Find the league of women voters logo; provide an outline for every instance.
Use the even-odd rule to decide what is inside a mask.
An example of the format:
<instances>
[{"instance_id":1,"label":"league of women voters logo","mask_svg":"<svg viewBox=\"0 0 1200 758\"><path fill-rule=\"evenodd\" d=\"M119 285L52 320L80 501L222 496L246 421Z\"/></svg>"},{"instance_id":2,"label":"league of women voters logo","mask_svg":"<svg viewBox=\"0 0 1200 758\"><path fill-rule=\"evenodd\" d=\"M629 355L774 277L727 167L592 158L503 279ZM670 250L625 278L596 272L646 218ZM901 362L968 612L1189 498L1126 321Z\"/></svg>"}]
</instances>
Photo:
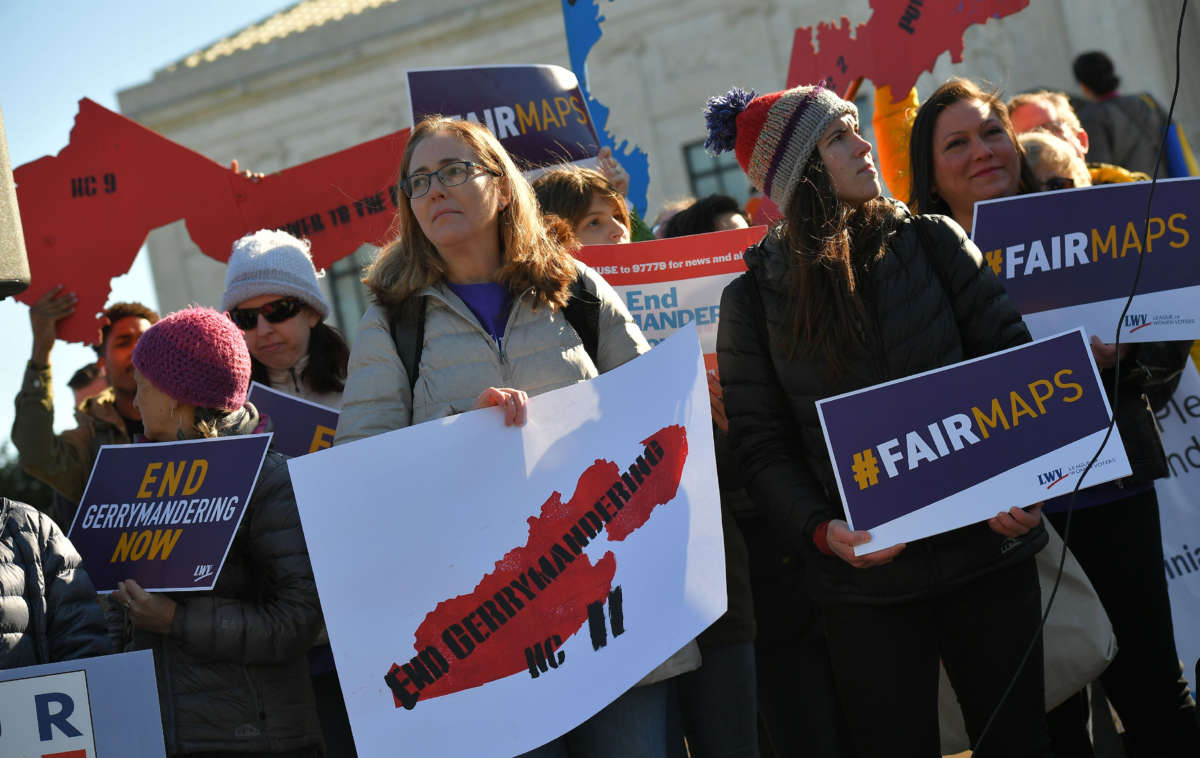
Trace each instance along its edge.
<instances>
[{"instance_id":1,"label":"league of women voters logo","mask_svg":"<svg viewBox=\"0 0 1200 758\"><path fill-rule=\"evenodd\" d=\"M604 646L603 603L607 598L614 637L622 631L620 587L611 587L618 566L611 550L594 563L583 548L596 540L623 541L649 520L654 510L675 500L688 451L685 427L674 425L661 429L642 442L643 452L624 471L611 461L598 459L580 475L573 497L564 503L559 492L553 492L542 506L539 515L529 517L529 537L524 545L508 551L470 593L439 602L415 631L414 656L403 664L392 663L384 678L397 706L411 710L419 701L480 686L528 669L532 677L562 664L566 653L556 649L588 620L594 649Z\"/></svg>"}]
</instances>

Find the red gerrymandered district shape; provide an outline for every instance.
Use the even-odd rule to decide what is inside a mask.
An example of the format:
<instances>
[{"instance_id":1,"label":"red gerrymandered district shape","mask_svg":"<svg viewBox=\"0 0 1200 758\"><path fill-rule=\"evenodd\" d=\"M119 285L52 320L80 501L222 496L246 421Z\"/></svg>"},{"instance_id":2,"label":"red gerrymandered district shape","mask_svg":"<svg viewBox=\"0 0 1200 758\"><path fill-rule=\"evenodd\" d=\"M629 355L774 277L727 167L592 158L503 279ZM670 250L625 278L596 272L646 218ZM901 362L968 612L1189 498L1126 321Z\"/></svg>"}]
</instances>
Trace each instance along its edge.
<instances>
[{"instance_id":1,"label":"red gerrymandered district shape","mask_svg":"<svg viewBox=\"0 0 1200 758\"><path fill-rule=\"evenodd\" d=\"M565 536L601 502L608 502L610 488L625 479L615 463L597 459L580 477L573 497L564 504L556 491L545 501L538 516L529 516L529 537L525 545L511 550L495 563L495 571L485 575L471 593L441 601L416 630L414 652L435 647L449 664L449 671L419 692L421 700L466 690L528 669L524 649L556 635L564 641L581 628L587 617L587 605L606 599L616 570L616 558L609 551L593 565L586 553L574 555ZM609 540L622 541L647 522L656 508L672 501L676 496L688 450L685 427L669 425L642 442L646 449L641 458L657 460L619 511L609 504L611 519L603 528ZM495 598L516 582L525 583L536 595L531 599L519 592L513 594L523 606L510 617L503 613L492 622L505 619L499 628L491 631L475 613L486 603L496 604ZM487 638L477 644L460 660L444 640L444 633L455 624L462 630L465 617ZM536 569L546 576L541 559L546 558L556 574L541 590L529 579L529 569ZM574 559L564 564L554 560L568 554ZM399 672L400 666L392 663L390 671ZM604 539L599 533L591 541Z\"/></svg>"},{"instance_id":2,"label":"red gerrymandered district shape","mask_svg":"<svg viewBox=\"0 0 1200 758\"><path fill-rule=\"evenodd\" d=\"M831 89L843 93L852 81L860 77L869 79L877 86L889 85L894 96L899 97L913 87L922 72L931 70L942 52L950 50L953 62L962 62L964 32L969 26L1010 15L1026 7L1030 0L953 0L949 2L928 0L871 0L872 14L869 20L852 31L848 18L842 17L840 24L820 23L815 27L801 27L796 30L787 78L788 88L829 79Z\"/></svg>"},{"instance_id":3,"label":"red gerrymandered district shape","mask_svg":"<svg viewBox=\"0 0 1200 758\"><path fill-rule=\"evenodd\" d=\"M183 218L192 241L208 256L224 263L235 240L261 228L284 228L311 241L315 265L321 269L354 252L365 242L382 243L394 218L394 186L409 132L408 128L253 181L226 167L88 99L82 99L68 145L56 156L46 156L19 167L13 172L33 284L17 298L30 305L58 283L79 296L76 313L58 324L59 339L88 343L96 341L100 324L96 315L106 304L111 279L128 271L149 231ZM188 276L188 271L166 271L159 276Z\"/></svg>"}]
</instances>

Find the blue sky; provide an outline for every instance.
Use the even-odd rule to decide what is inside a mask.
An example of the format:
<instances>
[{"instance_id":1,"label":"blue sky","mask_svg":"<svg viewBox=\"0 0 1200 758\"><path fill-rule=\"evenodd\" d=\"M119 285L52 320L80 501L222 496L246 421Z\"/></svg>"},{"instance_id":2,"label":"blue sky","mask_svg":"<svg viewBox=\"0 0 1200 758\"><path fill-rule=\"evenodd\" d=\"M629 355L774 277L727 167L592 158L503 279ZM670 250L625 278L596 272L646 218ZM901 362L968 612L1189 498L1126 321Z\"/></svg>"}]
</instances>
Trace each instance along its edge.
<instances>
[{"instance_id":1,"label":"blue sky","mask_svg":"<svg viewBox=\"0 0 1200 758\"><path fill-rule=\"evenodd\" d=\"M12 167L61 150L66 145L80 98L87 97L116 112L116 91L150 80L154 71L241 28L261 20L290 5L286 0L208 0L204 2L151 2L147 0L96 2L64 0L52 3L0 2L0 28L6 32L0 50L0 101ZM0 302L0 354L8 358L0 370L0 445L7 442L12 421L13 403L32 347L27 307L10 299ZM56 401L56 429L74 426L67 380L76 369L95 358L90 348L58 342L52 355ZM130 274L113 281L113 300L137 300L156 305L145 254L139 256Z\"/></svg>"}]
</instances>

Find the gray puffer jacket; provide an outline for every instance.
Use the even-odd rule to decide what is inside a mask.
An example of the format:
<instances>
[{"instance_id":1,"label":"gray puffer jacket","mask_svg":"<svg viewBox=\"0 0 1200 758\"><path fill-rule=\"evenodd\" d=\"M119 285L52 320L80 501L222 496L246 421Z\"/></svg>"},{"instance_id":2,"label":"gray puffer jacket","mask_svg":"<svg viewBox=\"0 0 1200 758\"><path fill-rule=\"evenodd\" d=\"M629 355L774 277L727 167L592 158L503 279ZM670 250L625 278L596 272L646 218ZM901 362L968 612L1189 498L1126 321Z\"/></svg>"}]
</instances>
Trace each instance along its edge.
<instances>
[{"instance_id":1,"label":"gray puffer jacket","mask_svg":"<svg viewBox=\"0 0 1200 758\"><path fill-rule=\"evenodd\" d=\"M171 755L210 751L281 753L321 742L321 737L306 655L321 627L321 611L286 461L281 454L268 452L238 531L213 591L171 594L177 604L169 636L135 630L132 649L153 649L167 752ZM219 436L251 433L259 428L260 416L251 404L225 418L218 428Z\"/></svg>"},{"instance_id":2,"label":"gray puffer jacket","mask_svg":"<svg viewBox=\"0 0 1200 758\"><path fill-rule=\"evenodd\" d=\"M342 444L433 419L445 417L472 409L480 393L489 386L522 389L532 396L587 380L621 365L651 349L616 292L592 268L575 261L585 280L585 290L600 299L597 360L593 363L580 338L561 311L542 307L535 309L532 289L515 298L500 348L463 301L444 283L420 291L425 303L424 341L415 388L411 387L394 342L386 308L374 303L360 322L349 359L348 376L334 444ZM646 685L698 668L701 659L696 644L691 642L639 682Z\"/></svg>"},{"instance_id":3,"label":"gray puffer jacket","mask_svg":"<svg viewBox=\"0 0 1200 758\"><path fill-rule=\"evenodd\" d=\"M94 587L86 572L80 567L81 559L72 544L48 516L25 504L0 497L0 670L58 661L110 654L112 650Z\"/></svg>"},{"instance_id":4,"label":"gray puffer jacket","mask_svg":"<svg viewBox=\"0 0 1200 758\"><path fill-rule=\"evenodd\" d=\"M1047 540L1042 526L1017 539L1004 538L982 522L910 543L890 564L867 569L854 568L840 558L817 552L812 539L821 522L845 518L815 405L820 399L959 362L1030 341L1029 332L979 252L953 220L940 216L912 216L899 207L899 224L880 258L855 267L867 316L864 351L850 358L842 379L830 380L824 357L795 357L791 350L795 303L789 291L789 257L776 231L744 254L749 271L729 284L723 293L717 344L720 374L731 435L749 495L769 520L781 543L805 552L806 573L815 596L824 602L895 603L926 596L1033 555Z\"/></svg>"}]
</instances>

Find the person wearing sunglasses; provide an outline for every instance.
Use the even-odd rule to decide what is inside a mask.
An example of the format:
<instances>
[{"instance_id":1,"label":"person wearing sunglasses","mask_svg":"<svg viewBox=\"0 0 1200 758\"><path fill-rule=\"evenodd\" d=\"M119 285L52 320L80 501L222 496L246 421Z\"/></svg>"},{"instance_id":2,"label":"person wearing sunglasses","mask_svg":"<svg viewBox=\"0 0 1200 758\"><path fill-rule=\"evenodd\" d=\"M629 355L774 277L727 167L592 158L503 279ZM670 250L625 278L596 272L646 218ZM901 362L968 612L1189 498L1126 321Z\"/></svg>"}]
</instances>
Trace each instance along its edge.
<instances>
[{"instance_id":1,"label":"person wearing sunglasses","mask_svg":"<svg viewBox=\"0 0 1200 758\"><path fill-rule=\"evenodd\" d=\"M413 127L400 167L400 188L406 197L397 210L398 238L383 248L364 278L373 299L356 332L335 445L477 408L500 407L508 425L525 423L529 397L596 377L648 351L650 347L614 289L594 271L572 257L569 249L547 232L534 192L494 135L478 123L430 116ZM666 749L667 679L699 665L699 650L691 642L583 725L531 753L538 756L633 755L663 758ZM585 341L566 306L585 299L594 307L594 341ZM415 326L417 356L404 349L410 326ZM423 507L398 498L395 507Z\"/></svg>"},{"instance_id":2,"label":"person wearing sunglasses","mask_svg":"<svg viewBox=\"0 0 1200 758\"><path fill-rule=\"evenodd\" d=\"M1041 191L1049 191L1091 186L1092 182L1086 165L1064 140L1049 132L1037 130L1020 134L1018 140L1025 153L1026 159L1038 181L1038 186Z\"/></svg>"},{"instance_id":3,"label":"person wearing sunglasses","mask_svg":"<svg viewBox=\"0 0 1200 758\"><path fill-rule=\"evenodd\" d=\"M334 408L339 408L344 387L349 349L342 335L324 321L331 310L320 288L307 243L283 231L261 230L235 241L228 264L222 306L243 334L252 358L252 379L275 389Z\"/></svg>"}]
</instances>

